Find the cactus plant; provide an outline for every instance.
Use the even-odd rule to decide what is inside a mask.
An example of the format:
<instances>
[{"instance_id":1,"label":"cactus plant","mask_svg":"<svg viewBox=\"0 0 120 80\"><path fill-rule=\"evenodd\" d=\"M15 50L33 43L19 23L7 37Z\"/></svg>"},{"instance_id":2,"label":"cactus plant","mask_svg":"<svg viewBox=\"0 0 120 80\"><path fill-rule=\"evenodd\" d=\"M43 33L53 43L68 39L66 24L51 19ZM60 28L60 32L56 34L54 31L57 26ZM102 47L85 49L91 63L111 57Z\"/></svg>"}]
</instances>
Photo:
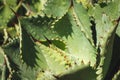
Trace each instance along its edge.
<instances>
[{"instance_id":1,"label":"cactus plant","mask_svg":"<svg viewBox=\"0 0 120 80\"><path fill-rule=\"evenodd\" d=\"M0 44L0 76L1 80L109 80L107 79L119 80L120 75L119 74L120 71L118 67L120 66L119 63L120 58L119 51L119 44L115 44L116 42L118 43L120 42L115 40L117 36L119 40L120 32L120 1L118 0L97 0L99 1L93 0L88 1L84 0L24 0L4 0L0 2ZM115 52L114 46L118 46L118 51ZM114 73L110 72L114 71Z\"/></svg>"}]
</instances>

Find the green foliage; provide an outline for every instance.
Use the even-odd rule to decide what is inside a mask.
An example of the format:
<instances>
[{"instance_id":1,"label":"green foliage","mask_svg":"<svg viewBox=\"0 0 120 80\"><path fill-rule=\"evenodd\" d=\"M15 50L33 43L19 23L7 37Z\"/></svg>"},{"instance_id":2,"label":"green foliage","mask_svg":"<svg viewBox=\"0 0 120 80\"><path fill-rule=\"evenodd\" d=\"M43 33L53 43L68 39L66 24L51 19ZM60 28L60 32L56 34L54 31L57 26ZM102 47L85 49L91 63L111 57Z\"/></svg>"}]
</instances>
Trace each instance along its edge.
<instances>
[{"instance_id":1,"label":"green foliage","mask_svg":"<svg viewBox=\"0 0 120 80\"><path fill-rule=\"evenodd\" d=\"M109 0L106 2L102 0L97 1L93 0L86 2L86 0L29 0L1 0L0 3L0 61L0 76L1 80L104 80L108 79L119 80L120 74L120 70L116 67L120 66L118 63L120 59L119 50L115 52L113 45L119 48L119 44L115 44L116 37L120 38L120 1L118 0L111 1ZM116 70L111 75L112 70ZM120 43L119 39L117 42ZM115 56L115 54L118 55L119 56ZM111 64L114 63L114 65Z\"/></svg>"},{"instance_id":2,"label":"green foliage","mask_svg":"<svg viewBox=\"0 0 120 80\"><path fill-rule=\"evenodd\" d=\"M114 76L112 79L113 80L119 80L120 78L120 69Z\"/></svg>"},{"instance_id":3,"label":"green foliage","mask_svg":"<svg viewBox=\"0 0 120 80\"><path fill-rule=\"evenodd\" d=\"M14 14L11 9L11 8L16 11L17 11L17 10L19 7L19 5L17 5L17 1L15 0L4 0L0 1L0 26L1 26L0 30L7 27L7 25L11 19L14 15Z\"/></svg>"}]
</instances>

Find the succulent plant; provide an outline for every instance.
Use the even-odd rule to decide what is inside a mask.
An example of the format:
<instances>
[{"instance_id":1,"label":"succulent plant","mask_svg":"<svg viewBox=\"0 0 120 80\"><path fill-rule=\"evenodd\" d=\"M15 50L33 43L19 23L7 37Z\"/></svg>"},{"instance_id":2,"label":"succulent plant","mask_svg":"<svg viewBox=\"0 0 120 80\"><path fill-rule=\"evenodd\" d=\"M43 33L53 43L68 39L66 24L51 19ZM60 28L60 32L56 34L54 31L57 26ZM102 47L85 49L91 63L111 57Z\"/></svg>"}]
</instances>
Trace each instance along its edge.
<instances>
[{"instance_id":1,"label":"succulent plant","mask_svg":"<svg viewBox=\"0 0 120 80\"><path fill-rule=\"evenodd\" d=\"M119 64L120 58L119 44L120 40L120 23L119 25L120 19L120 0L88 0L90 1L84 0L12 0L6 1L8 0L2 0L0 3L0 61L0 76L1 80L111 80L109 79L115 80L119 80L120 74Z\"/></svg>"}]
</instances>

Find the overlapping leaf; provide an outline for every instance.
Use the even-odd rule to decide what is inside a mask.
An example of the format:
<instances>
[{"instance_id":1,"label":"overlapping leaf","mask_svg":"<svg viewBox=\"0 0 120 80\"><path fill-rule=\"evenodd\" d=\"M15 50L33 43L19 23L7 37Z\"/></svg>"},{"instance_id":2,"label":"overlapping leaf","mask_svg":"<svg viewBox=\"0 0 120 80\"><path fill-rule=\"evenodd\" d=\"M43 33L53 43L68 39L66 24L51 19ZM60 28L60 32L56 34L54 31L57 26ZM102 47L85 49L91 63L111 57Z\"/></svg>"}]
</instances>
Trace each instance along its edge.
<instances>
[{"instance_id":1,"label":"overlapping leaf","mask_svg":"<svg viewBox=\"0 0 120 80\"><path fill-rule=\"evenodd\" d=\"M27 65L31 67L35 67L37 64L36 59L39 59L37 55L39 52L36 50L35 45L31 38L30 37L25 31L26 30L22 29L22 37L20 49L22 50L20 50L21 52L21 56L23 60ZM43 60L43 64L41 66L43 65L45 69L45 67L44 64L45 66L44 61L44 57L41 55L40 56L42 59L40 59L42 63ZM26 45L27 44L29 45ZM43 57L43 58L42 58L42 57Z\"/></svg>"},{"instance_id":2,"label":"overlapping leaf","mask_svg":"<svg viewBox=\"0 0 120 80\"><path fill-rule=\"evenodd\" d=\"M87 20L85 16L84 18L79 16L78 17L78 13L74 12L74 6L69 10L69 11L67 15L66 15L56 23L54 28L57 33L61 36L62 36L63 39L66 43L68 50L68 54L69 52L72 56L73 57L77 58L81 61L85 62L86 64L90 62L92 66L95 65L96 61L96 52L95 48L94 48L89 40L90 39L90 38L92 39L91 37L90 28L89 24L87 26L81 25L77 25L81 23L78 19L77 20L74 18L84 19L89 23L89 20L87 16ZM84 9L80 7L82 7L82 5L78 7L79 6L76 6L80 9L82 9L81 12L83 9L83 13L84 13ZM90 34L88 35L87 36L89 36L89 39L86 36L86 34ZM79 4L75 4L73 5L78 5ZM84 31L85 30L87 29L87 31ZM84 20L83 24L85 22ZM87 27L89 28L84 28ZM83 31L82 30L80 29L83 29ZM82 56L85 55L87 56Z\"/></svg>"},{"instance_id":3,"label":"overlapping leaf","mask_svg":"<svg viewBox=\"0 0 120 80\"><path fill-rule=\"evenodd\" d=\"M70 6L71 2L70 0L49 0L45 3L44 7L46 8L43 10L43 13L44 11L47 16L51 16L59 18L65 15L67 12Z\"/></svg>"},{"instance_id":4,"label":"overlapping leaf","mask_svg":"<svg viewBox=\"0 0 120 80\"><path fill-rule=\"evenodd\" d=\"M7 27L7 24L9 21L14 15L14 14L10 8L15 9L13 10L17 10L17 4L16 6L17 2L16 0L9 0L7 1L0 1L2 4L1 6L0 4L0 27ZM11 5L11 3L12 3L12 4Z\"/></svg>"},{"instance_id":5,"label":"overlapping leaf","mask_svg":"<svg viewBox=\"0 0 120 80\"><path fill-rule=\"evenodd\" d=\"M35 10L35 14L41 12L42 9L46 16L39 16L28 18L22 18L21 21L21 29L20 34L16 35L19 36L20 40L16 42L15 40L9 44L3 47L8 59L8 61L10 64L11 71L9 76L12 76L11 80L12 79L23 80L27 79L32 80L36 80L34 79L41 80L45 79L52 80L69 80L67 79L74 80L72 79L80 80L78 79L87 80L96 80L96 78L100 80L104 79L108 69L112 54L112 49L115 31L117 27L118 23L117 19L118 19L120 11L120 4L119 6L120 1L119 0L115 0L103 6L99 5L95 5L95 7L91 9L91 13L88 14L91 16L95 19L95 25L97 37L97 46L96 48L95 47L93 42L91 28L90 20L86 10L81 3L77 3L73 0L39 0L29 1L31 0L25 0L27 1L23 1L23 7L28 7L25 9L29 9L28 12L29 15L29 11ZM8 20L8 21L0 20L4 24L0 24L0 26L6 26L8 22L10 16L4 16L8 13L10 14L11 10L8 8L17 4L13 5L10 2L16 3L16 0L10 0L4 5L0 7L2 16L0 16L0 18L4 18ZM11 32L16 30L12 28L12 30L10 30L10 36L12 35L13 37L14 31L13 33ZM97 72L96 71L93 67L97 67ZM119 34L119 29L118 27L117 34ZM97 77L96 72L99 76ZM98 48L98 53L96 49ZM98 66L94 66L96 65L96 62ZM23 59L23 63L21 62ZM2 57L1 54L0 57ZM99 55L98 57L96 56ZM3 62L3 57L2 60ZM98 58L97 60L95 59ZM82 75L85 74L87 75ZM88 76L90 77L85 77Z\"/></svg>"},{"instance_id":6,"label":"overlapping leaf","mask_svg":"<svg viewBox=\"0 0 120 80\"><path fill-rule=\"evenodd\" d=\"M38 45L39 45L41 50L42 50L43 55L44 55L47 62L48 67L47 70L52 72L51 73L51 74L54 73L52 74L57 76L64 73L67 69L67 67L69 67L70 62L71 64L71 60L69 56L63 51L53 45L51 45L51 47L44 46L43 44L38 43Z\"/></svg>"},{"instance_id":7,"label":"overlapping leaf","mask_svg":"<svg viewBox=\"0 0 120 80\"><path fill-rule=\"evenodd\" d=\"M93 68L96 62L96 52L95 48L92 43L92 36L90 24L90 21L88 17L87 14L86 10L81 5L74 3L74 6L71 7L66 15L62 17L63 18L57 21L56 22L54 18L43 17L43 18L38 16L37 18L27 18L21 21L22 23L22 27L27 31L29 35L33 35L31 36L36 39L34 40L40 44L40 49L45 57L48 67L47 69L52 76L52 72L55 76L59 76L59 74L64 74L64 72L72 68L75 69L77 65L78 66L80 67L82 63L89 64L90 64ZM67 49L62 49L56 45L55 46L54 40L57 40L65 44L66 47L67 45ZM80 15L79 16L79 11L77 11L77 6L82 12L81 12L82 14ZM86 15L82 16L84 14L86 14ZM89 24L87 24L84 23L88 23ZM45 73L42 74L45 75ZM95 74L94 70L93 71ZM55 22L55 26L54 24ZM68 57L68 61L67 59ZM83 19L85 20L82 20ZM68 62L70 63L67 63Z\"/></svg>"},{"instance_id":8,"label":"overlapping leaf","mask_svg":"<svg viewBox=\"0 0 120 80\"><path fill-rule=\"evenodd\" d=\"M15 79L22 80L27 79L31 80L35 79L35 75L32 69L28 68L28 66L27 65L22 63L20 56L19 49L19 45L17 41L13 41L15 42L9 44L9 45L3 47L6 54L9 58L10 66L14 72L13 73L11 76L13 80Z\"/></svg>"},{"instance_id":9,"label":"overlapping leaf","mask_svg":"<svg viewBox=\"0 0 120 80\"><path fill-rule=\"evenodd\" d=\"M54 18L42 17L38 16L37 18L30 18L22 19L21 22L23 28L32 36L36 39L42 41L46 41L45 37L46 37L51 40L51 39L56 38L60 37L59 36L59 35L55 33L51 27L55 20Z\"/></svg>"},{"instance_id":10,"label":"overlapping leaf","mask_svg":"<svg viewBox=\"0 0 120 80\"><path fill-rule=\"evenodd\" d=\"M95 25L97 37L97 45L100 49L100 65L99 63L97 74L99 74L98 78L96 79L104 79L104 78L109 67L110 62L112 54L112 49L114 37L115 31L117 27L118 23L117 20L115 23L115 19L116 21L119 17L118 12L119 14L118 4L115 4L118 2L116 2L117 0L114 2L112 2L108 4L114 5L115 9L114 10L116 15L112 15L110 11L112 7L110 9L110 6L101 7L100 5L96 5L93 9L92 7L93 10L89 10L92 12L91 16L95 19L96 27Z\"/></svg>"}]
</instances>

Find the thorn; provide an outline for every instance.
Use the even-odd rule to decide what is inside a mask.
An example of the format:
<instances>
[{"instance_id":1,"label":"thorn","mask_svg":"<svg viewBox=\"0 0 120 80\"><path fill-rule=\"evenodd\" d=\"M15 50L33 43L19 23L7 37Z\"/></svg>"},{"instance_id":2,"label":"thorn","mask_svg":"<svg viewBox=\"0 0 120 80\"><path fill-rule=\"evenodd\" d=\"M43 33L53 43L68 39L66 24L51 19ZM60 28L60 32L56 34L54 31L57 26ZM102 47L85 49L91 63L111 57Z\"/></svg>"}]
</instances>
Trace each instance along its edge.
<instances>
[{"instance_id":1,"label":"thorn","mask_svg":"<svg viewBox=\"0 0 120 80\"><path fill-rule=\"evenodd\" d=\"M73 7L73 0L71 0L71 3L70 8Z\"/></svg>"},{"instance_id":2,"label":"thorn","mask_svg":"<svg viewBox=\"0 0 120 80\"><path fill-rule=\"evenodd\" d=\"M67 71L69 68L69 66L64 67L66 68Z\"/></svg>"},{"instance_id":3,"label":"thorn","mask_svg":"<svg viewBox=\"0 0 120 80\"><path fill-rule=\"evenodd\" d=\"M65 54L64 58L66 59L67 57Z\"/></svg>"},{"instance_id":4,"label":"thorn","mask_svg":"<svg viewBox=\"0 0 120 80\"><path fill-rule=\"evenodd\" d=\"M88 64L90 65L91 63L89 60Z\"/></svg>"},{"instance_id":5,"label":"thorn","mask_svg":"<svg viewBox=\"0 0 120 80\"><path fill-rule=\"evenodd\" d=\"M35 42L41 43L42 42L36 39L31 35L30 34L31 39Z\"/></svg>"},{"instance_id":6,"label":"thorn","mask_svg":"<svg viewBox=\"0 0 120 80\"><path fill-rule=\"evenodd\" d=\"M53 44L52 43L45 35L43 35L45 39L46 39L49 44Z\"/></svg>"},{"instance_id":7,"label":"thorn","mask_svg":"<svg viewBox=\"0 0 120 80\"><path fill-rule=\"evenodd\" d=\"M59 76L53 74L53 76L57 79L59 79Z\"/></svg>"},{"instance_id":8,"label":"thorn","mask_svg":"<svg viewBox=\"0 0 120 80\"><path fill-rule=\"evenodd\" d=\"M74 62L75 65L77 65L77 62Z\"/></svg>"},{"instance_id":9,"label":"thorn","mask_svg":"<svg viewBox=\"0 0 120 80\"><path fill-rule=\"evenodd\" d=\"M81 64L84 64L84 61L82 59Z\"/></svg>"}]
</instances>

